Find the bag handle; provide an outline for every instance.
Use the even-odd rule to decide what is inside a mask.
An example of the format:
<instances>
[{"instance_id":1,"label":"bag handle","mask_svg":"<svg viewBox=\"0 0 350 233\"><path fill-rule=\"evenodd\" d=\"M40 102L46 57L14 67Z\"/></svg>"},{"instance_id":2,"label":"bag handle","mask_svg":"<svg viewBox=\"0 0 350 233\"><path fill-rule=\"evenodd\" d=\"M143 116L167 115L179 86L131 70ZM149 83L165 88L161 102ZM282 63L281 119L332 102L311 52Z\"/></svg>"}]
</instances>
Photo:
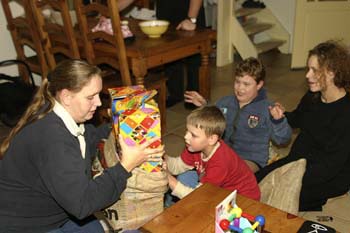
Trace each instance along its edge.
<instances>
[{"instance_id":1,"label":"bag handle","mask_svg":"<svg viewBox=\"0 0 350 233\"><path fill-rule=\"evenodd\" d=\"M32 87L35 88L35 85L33 76L30 68L28 64L23 61L14 59L9 59L11 60L5 60L0 62L0 66L8 66L14 64L20 64L25 66L29 75L29 76L31 83ZM11 81L11 79L7 78L11 76L3 75L2 78Z\"/></svg>"}]
</instances>

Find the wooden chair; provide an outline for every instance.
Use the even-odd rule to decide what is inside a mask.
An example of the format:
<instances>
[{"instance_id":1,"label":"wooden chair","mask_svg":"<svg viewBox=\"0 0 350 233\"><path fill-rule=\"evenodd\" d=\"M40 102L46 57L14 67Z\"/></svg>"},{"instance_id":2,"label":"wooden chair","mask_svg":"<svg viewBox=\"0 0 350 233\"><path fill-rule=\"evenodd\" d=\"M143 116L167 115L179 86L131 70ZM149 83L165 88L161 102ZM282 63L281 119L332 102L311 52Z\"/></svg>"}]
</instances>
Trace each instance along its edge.
<instances>
[{"instance_id":1,"label":"wooden chair","mask_svg":"<svg viewBox=\"0 0 350 233\"><path fill-rule=\"evenodd\" d=\"M87 5L84 5L82 0L74 0L74 3L83 43L87 61L92 64L97 65L108 65L113 68L119 70L121 75L122 85L130 85L132 84L127 60L125 46L120 23L119 13L116 0L110 0L105 4L97 2L93 2ZM101 31L97 31L93 32L93 29L99 21L98 22L100 15L111 19L113 30L113 36ZM101 47L107 47L110 52L107 54L98 49Z\"/></svg>"},{"instance_id":2,"label":"wooden chair","mask_svg":"<svg viewBox=\"0 0 350 233\"><path fill-rule=\"evenodd\" d=\"M11 34L12 39L17 55L17 59L22 61L26 63L30 67L31 71L40 75L44 78L47 76L48 70L48 66L45 57L43 48L40 42L39 36L35 28L36 26L29 3L29 2L33 0L1 0L4 12L7 22L7 27ZM24 14L15 18L11 8L14 4L19 4L22 8L23 6ZM19 74L27 80L30 79L26 71L19 68ZM30 55L34 53L28 52L28 48L35 51L36 55Z\"/></svg>"},{"instance_id":3,"label":"wooden chair","mask_svg":"<svg viewBox=\"0 0 350 233\"><path fill-rule=\"evenodd\" d=\"M105 3L101 3L97 1L87 5L83 4L82 0L74 0L75 8L83 42L87 61L92 64L97 65L106 65L120 71L120 76L119 85L117 77L108 80L104 79L104 89L114 86L127 86L135 83L130 74L124 39L122 33L119 13L117 5L117 0L109 0ZM166 122L166 80L163 76L156 79L146 79L145 87L149 89L156 89L158 92L158 104L161 115L162 129L164 133ZM111 20L113 31L112 35L102 31L94 31L92 30L99 21L101 15Z\"/></svg>"},{"instance_id":4,"label":"wooden chair","mask_svg":"<svg viewBox=\"0 0 350 233\"><path fill-rule=\"evenodd\" d=\"M62 60L69 58L70 59L79 59L80 55L77 41L77 37L75 33L68 5L67 0L30 0L32 12L37 24L38 33L40 37L42 45L44 49L48 65L51 70L55 68L57 63ZM44 16L45 8L47 12L49 12L48 16Z\"/></svg>"}]
</instances>

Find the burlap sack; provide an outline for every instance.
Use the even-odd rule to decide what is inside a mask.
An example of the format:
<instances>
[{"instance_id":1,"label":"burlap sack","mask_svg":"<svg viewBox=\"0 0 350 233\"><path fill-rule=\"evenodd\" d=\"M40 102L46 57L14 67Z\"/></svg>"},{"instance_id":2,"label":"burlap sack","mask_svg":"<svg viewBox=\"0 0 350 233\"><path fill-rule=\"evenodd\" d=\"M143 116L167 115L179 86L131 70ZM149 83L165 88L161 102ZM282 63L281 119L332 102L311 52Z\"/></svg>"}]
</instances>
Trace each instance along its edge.
<instances>
[{"instance_id":1,"label":"burlap sack","mask_svg":"<svg viewBox=\"0 0 350 233\"><path fill-rule=\"evenodd\" d=\"M147 172L140 168L136 168L132 171L132 175L128 180L126 189L123 193L120 200L103 211L110 226L115 230L124 230L137 229L151 219L162 212L164 208L163 201L164 194L168 188L168 180L165 172ZM115 147L116 143L112 133L104 145L104 156L106 163L109 167L115 165L118 161L116 154L116 149Z\"/></svg>"}]
</instances>

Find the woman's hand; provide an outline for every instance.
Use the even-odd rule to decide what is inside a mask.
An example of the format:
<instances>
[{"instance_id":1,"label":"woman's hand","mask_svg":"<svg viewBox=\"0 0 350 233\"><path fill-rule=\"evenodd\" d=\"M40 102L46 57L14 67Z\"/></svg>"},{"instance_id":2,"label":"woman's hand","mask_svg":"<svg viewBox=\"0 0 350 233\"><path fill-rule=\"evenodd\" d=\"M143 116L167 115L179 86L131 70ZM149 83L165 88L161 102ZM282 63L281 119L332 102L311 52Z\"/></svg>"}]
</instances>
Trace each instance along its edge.
<instances>
[{"instance_id":1,"label":"woman's hand","mask_svg":"<svg viewBox=\"0 0 350 233\"><path fill-rule=\"evenodd\" d=\"M195 106L200 107L207 104L207 102L198 92L194 91L186 91L184 95L185 99L185 102L194 104Z\"/></svg>"},{"instance_id":2,"label":"woman's hand","mask_svg":"<svg viewBox=\"0 0 350 233\"><path fill-rule=\"evenodd\" d=\"M162 168L163 170L168 172L168 169L166 160L164 159L162 163Z\"/></svg>"},{"instance_id":3,"label":"woman's hand","mask_svg":"<svg viewBox=\"0 0 350 233\"><path fill-rule=\"evenodd\" d=\"M142 144L143 145L128 146L125 142L121 135L119 135L119 141L122 153L121 157L120 162L125 169L129 172L142 163L151 159L162 158L162 157L164 153L164 147L163 145L156 148L149 148L147 147L156 141L159 140L159 137L154 138Z\"/></svg>"},{"instance_id":4,"label":"woman's hand","mask_svg":"<svg viewBox=\"0 0 350 233\"><path fill-rule=\"evenodd\" d=\"M269 110L271 115L273 118L273 119L277 120L281 119L286 116L284 115L285 109L280 103L276 102L273 106L269 106Z\"/></svg>"}]
</instances>

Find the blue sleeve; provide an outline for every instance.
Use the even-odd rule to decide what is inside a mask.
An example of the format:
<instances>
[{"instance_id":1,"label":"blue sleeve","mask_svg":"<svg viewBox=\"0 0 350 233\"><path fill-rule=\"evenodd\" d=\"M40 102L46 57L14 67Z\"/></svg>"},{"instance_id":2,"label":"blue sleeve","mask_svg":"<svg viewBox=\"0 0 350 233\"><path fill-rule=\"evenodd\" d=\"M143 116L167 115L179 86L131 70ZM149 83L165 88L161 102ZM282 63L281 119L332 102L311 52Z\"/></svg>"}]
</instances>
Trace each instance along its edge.
<instances>
[{"instance_id":1,"label":"blue sleeve","mask_svg":"<svg viewBox=\"0 0 350 233\"><path fill-rule=\"evenodd\" d=\"M271 137L272 141L278 145L280 145L288 143L290 141L292 134L292 130L288 123L287 119L285 118L282 119L277 121L273 119L271 119L271 123L272 133Z\"/></svg>"}]
</instances>

